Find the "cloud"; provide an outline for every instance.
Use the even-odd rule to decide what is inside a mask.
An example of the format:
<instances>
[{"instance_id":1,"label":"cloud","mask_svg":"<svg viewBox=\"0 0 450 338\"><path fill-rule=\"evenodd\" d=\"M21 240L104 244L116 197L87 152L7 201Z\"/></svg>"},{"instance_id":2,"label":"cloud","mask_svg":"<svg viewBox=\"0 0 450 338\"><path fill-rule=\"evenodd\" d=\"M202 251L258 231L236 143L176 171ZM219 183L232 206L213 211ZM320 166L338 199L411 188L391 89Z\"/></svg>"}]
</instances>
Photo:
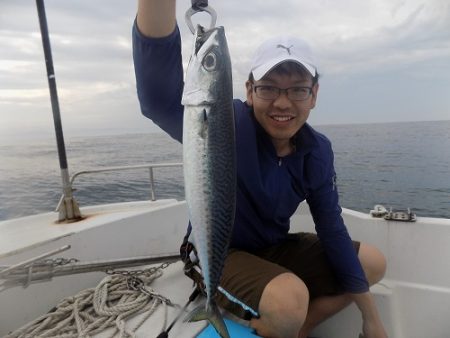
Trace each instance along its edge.
<instances>
[{"instance_id":1,"label":"cloud","mask_svg":"<svg viewBox=\"0 0 450 338\"><path fill-rule=\"evenodd\" d=\"M328 38L327 43L316 46L319 53L322 57L325 72L341 74L361 72L377 72L381 68L390 70L429 61L430 59L450 56L450 31L449 27L450 17L447 10L441 11L432 2L429 6L419 5L414 8L406 8L400 4L390 10L387 7L384 11L385 16L374 14L381 19L373 19L372 25L363 25L360 30L355 26L348 30L352 34L345 34L343 29Z\"/></svg>"},{"instance_id":2,"label":"cloud","mask_svg":"<svg viewBox=\"0 0 450 338\"><path fill-rule=\"evenodd\" d=\"M232 1L209 1L218 13L218 24L225 27L233 63L234 95L243 98L245 82L254 50L266 38L283 33L301 36L310 42L320 61L321 83L320 101L312 120L327 123L357 121L366 121L370 116L379 122L389 119L418 119L422 117L415 107L428 108L428 113L439 118L448 118L449 95L441 95L442 89L450 86L450 3L446 0L432 0L425 2L417 0L346 0L340 1L270 0L264 1L250 0L237 3ZM136 13L136 2L116 0L81 0L73 2L46 0L46 8L63 121L70 121L69 128L97 128L109 123L117 129L127 124L146 130L152 123L143 123L136 96L131 50L131 26ZM0 1L0 100L1 120L0 133L9 132L25 120L46 128L49 124L39 119L48 118L49 104L47 80L35 3L28 0ZM182 35L184 62L186 66L190 52L192 36L184 22L184 14L190 3L178 1L177 14ZM208 15L198 14L192 19L207 24L209 19ZM374 104L367 104L374 96L386 98ZM414 111L415 115L405 115L405 111Z\"/></svg>"}]
</instances>

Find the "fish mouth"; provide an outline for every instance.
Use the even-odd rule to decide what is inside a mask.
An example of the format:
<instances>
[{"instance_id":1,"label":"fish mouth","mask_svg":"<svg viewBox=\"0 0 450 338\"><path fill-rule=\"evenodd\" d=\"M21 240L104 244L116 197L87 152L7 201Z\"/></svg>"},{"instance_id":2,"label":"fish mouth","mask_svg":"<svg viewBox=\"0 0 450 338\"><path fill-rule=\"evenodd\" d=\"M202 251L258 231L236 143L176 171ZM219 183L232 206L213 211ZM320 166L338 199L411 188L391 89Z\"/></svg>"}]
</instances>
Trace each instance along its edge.
<instances>
[{"instance_id":1,"label":"fish mouth","mask_svg":"<svg viewBox=\"0 0 450 338\"><path fill-rule=\"evenodd\" d=\"M197 30L198 28L197 35L195 41L195 45L194 50L195 50L194 54L198 54L199 51L204 44L213 34L217 34L218 31L223 30L223 27L215 27L210 29L206 29L206 28L199 25L198 26Z\"/></svg>"}]
</instances>

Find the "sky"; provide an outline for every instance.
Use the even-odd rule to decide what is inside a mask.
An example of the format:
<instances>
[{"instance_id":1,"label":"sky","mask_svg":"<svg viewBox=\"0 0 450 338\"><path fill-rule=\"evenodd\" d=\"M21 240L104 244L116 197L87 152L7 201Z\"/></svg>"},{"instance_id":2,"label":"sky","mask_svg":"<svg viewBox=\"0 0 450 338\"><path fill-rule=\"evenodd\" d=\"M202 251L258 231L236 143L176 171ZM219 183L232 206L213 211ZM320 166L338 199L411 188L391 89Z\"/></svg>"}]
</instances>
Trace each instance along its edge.
<instances>
[{"instance_id":1,"label":"sky","mask_svg":"<svg viewBox=\"0 0 450 338\"><path fill-rule=\"evenodd\" d=\"M450 120L450 2L446 0L342 0L338 1L326 0L266 0L224 1L212 0L208 2L218 13L217 25L224 26L232 60L235 97L244 98L244 84L248 74L253 51L267 38L282 34L295 35L308 41L315 53L321 75L318 102L309 119L311 125ZM76 136L118 133L151 132L159 130L152 122L141 115L136 94L131 41L131 28L136 12L136 1L116 0L80 0L74 1L46 0L46 8L62 121L65 135ZM48 85L35 1L27 0L0 0L0 142L38 137L52 137L54 132ZM184 21L184 14L192 2L186 0L177 2L177 18L182 33L184 65L186 67L192 44L192 36ZM194 23L208 24L209 16L197 13L193 18Z\"/></svg>"}]
</instances>

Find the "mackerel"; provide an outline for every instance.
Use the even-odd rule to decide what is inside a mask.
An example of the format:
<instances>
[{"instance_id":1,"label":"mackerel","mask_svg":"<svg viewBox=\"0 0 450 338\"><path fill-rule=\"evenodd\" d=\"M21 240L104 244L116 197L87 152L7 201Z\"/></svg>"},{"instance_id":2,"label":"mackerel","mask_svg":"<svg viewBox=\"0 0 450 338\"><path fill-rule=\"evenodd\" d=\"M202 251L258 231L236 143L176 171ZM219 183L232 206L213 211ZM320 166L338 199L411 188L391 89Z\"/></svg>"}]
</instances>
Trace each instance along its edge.
<instances>
[{"instance_id":1,"label":"mackerel","mask_svg":"<svg viewBox=\"0 0 450 338\"><path fill-rule=\"evenodd\" d=\"M236 163L231 64L227 43L223 27L217 27L206 30L200 24L195 31L194 47L186 73L182 102L184 106L183 139L183 153L185 188L186 197L192 229L192 233L199 258L207 295L206 304L194 310L188 317L189 321L208 319L221 337L229 337L225 324L214 299L220 280L231 236L235 213L236 185Z\"/></svg>"}]
</instances>

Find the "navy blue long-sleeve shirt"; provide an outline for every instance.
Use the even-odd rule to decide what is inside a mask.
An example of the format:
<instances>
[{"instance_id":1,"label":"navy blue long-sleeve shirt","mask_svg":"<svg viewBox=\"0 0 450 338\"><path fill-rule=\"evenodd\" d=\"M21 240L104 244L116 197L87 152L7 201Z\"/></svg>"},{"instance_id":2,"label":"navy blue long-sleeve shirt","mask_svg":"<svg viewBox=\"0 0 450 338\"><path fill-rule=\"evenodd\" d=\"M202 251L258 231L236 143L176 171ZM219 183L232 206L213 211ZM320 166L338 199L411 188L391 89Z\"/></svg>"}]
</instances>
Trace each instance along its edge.
<instances>
[{"instance_id":1,"label":"navy blue long-sleeve shirt","mask_svg":"<svg viewBox=\"0 0 450 338\"><path fill-rule=\"evenodd\" d=\"M296 152L283 158L278 157L269 136L259 124L254 117L252 108L240 100L233 100L235 118L237 166L237 197L235 223L232 236L231 247L251 252L278 244L285 240L290 227L290 218L302 201L306 200L309 205L318 236L344 290L355 293L368 291L368 284L356 253L342 218L335 181L334 159L330 141L307 124L300 129L295 138ZM176 140L182 142L183 110L181 100L183 85L183 76L180 33L177 27L170 36L162 38L148 38L141 35L135 23L133 30L133 52L138 96L143 114L150 119Z\"/></svg>"}]
</instances>

